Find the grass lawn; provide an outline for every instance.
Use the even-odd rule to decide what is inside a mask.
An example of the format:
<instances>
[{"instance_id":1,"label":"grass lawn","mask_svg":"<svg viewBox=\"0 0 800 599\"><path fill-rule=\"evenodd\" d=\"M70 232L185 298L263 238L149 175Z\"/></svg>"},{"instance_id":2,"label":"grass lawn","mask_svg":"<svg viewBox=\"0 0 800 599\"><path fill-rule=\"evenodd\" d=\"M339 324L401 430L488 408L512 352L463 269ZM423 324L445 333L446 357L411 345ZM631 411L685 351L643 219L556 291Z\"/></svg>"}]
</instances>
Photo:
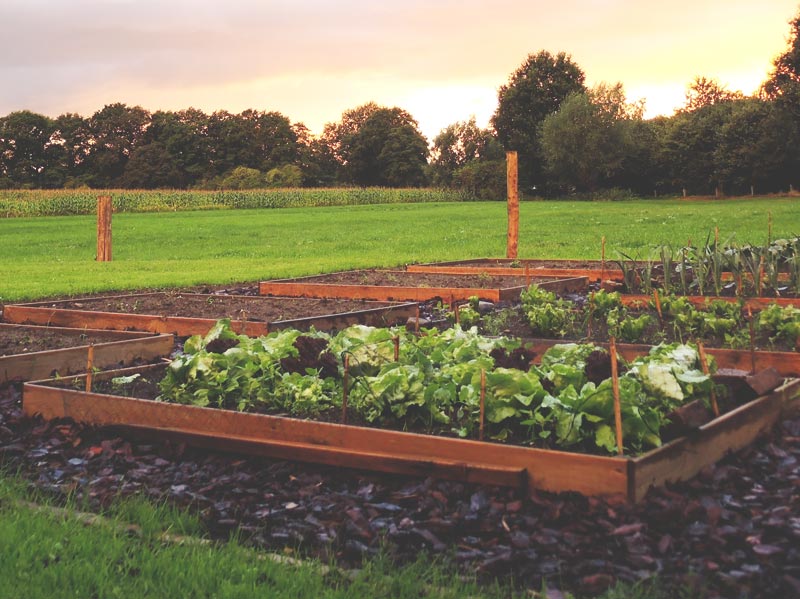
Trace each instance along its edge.
<instances>
[{"instance_id":1,"label":"grass lawn","mask_svg":"<svg viewBox=\"0 0 800 599\"><path fill-rule=\"evenodd\" d=\"M409 262L505 256L506 206L501 202L406 204L314 208L208 211L114 215L112 263L95 263L96 229L94 216L0 219L0 300L5 301L106 290L248 281L361 267L400 265ZM528 202L521 205L519 256L525 258L600 258L601 236L607 237L607 258L615 258L617 249L645 257L652 246L667 242L679 246L688 241L701 242L719 226L721 241L734 234L739 241L766 243L769 211L774 223L773 238L800 233L800 200L783 198L693 201L653 200L600 203L576 202Z\"/></svg>"}]
</instances>

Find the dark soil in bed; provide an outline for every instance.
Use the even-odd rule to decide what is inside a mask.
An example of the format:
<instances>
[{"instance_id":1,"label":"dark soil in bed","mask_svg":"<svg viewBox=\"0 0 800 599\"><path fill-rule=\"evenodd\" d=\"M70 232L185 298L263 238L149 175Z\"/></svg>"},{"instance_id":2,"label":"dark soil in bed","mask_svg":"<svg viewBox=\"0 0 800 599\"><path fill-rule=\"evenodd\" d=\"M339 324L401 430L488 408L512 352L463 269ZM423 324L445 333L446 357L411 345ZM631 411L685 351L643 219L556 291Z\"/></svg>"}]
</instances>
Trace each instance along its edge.
<instances>
[{"instance_id":1,"label":"dark soil in bed","mask_svg":"<svg viewBox=\"0 0 800 599\"><path fill-rule=\"evenodd\" d=\"M327 274L290 280L299 283L390 286L411 287L477 288L488 289L500 289L530 285L531 282L538 283L555 280L554 278L515 276L501 276L481 274L471 275L460 275L416 273L388 270L363 270Z\"/></svg>"},{"instance_id":2,"label":"dark soil in bed","mask_svg":"<svg viewBox=\"0 0 800 599\"><path fill-rule=\"evenodd\" d=\"M76 331L70 333L61 331L47 330L40 330L33 327L18 328L0 327L0 356L14 355L49 350L89 345L117 340L107 334Z\"/></svg>"},{"instance_id":3,"label":"dark soil in bed","mask_svg":"<svg viewBox=\"0 0 800 599\"><path fill-rule=\"evenodd\" d=\"M48 307L64 309L165 316L173 316L216 319L227 317L236 320L244 318L251 321L275 322L306 317L334 314L391 306L391 303L335 299L309 299L256 297L219 294L207 295L162 292L132 296L89 298L47 304Z\"/></svg>"},{"instance_id":4,"label":"dark soil in bed","mask_svg":"<svg viewBox=\"0 0 800 599\"><path fill-rule=\"evenodd\" d=\"M545 586L592 596L618 581L636 581L655 576L678 597L687 587L706 597L792 597L800 595L800 418L787 420L756 445L709 468L692 481L651 491L638 506L569 494L537 494L530 498L511 490L435 480L362 473L344 469L225 454L78 425L68 421L44 422L21 415L19 386L0 387L0 464L57 501L70 496L86 509L100 509L120 497L137 494L195 511L213 539L226 540L233 532L252 545L290 554L315 556L326 562L333 556L344 567L356 567L383 546L398 562L414 561L422 551L454 560L465 571L478 573L483 579L511 580L537 594Z\"/></svg>"}]
</instances>

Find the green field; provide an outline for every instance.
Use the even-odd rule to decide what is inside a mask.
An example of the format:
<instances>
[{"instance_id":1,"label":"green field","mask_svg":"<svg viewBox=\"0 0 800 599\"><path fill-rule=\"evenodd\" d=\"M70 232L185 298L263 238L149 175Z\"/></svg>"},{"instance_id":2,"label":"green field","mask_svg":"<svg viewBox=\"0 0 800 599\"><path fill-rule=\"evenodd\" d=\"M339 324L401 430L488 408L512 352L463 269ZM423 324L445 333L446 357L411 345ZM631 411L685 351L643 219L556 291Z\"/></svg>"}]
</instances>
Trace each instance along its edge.
<instances>
[{"instance_id":1,"label":"green field","mask_svg":"<svg viewBox=\"0 0 800 599\"><path fill-rule=\"evenodd\" d=\"M95 263L96 224L93 216L0 219L0 298L4 301L109 290L247 281L360 267L400 265L409 262L505 256L506 206L503 202L435 203L248 210L228 210L114 215L112 263ZM525 202L521 207L519 256L526 258L600 258L602 236L606 237L608 258L616 257L616 249L644 257L652 246L667 242L680 246L690 238L700 244L718 226L722 241L735 234L737 241L765 244L768 234L768 213L773 214L773 238L800 234L800 199L782 198L693 201L653 200L601 203L571 202Z\"/></svg>"}]
</instances>

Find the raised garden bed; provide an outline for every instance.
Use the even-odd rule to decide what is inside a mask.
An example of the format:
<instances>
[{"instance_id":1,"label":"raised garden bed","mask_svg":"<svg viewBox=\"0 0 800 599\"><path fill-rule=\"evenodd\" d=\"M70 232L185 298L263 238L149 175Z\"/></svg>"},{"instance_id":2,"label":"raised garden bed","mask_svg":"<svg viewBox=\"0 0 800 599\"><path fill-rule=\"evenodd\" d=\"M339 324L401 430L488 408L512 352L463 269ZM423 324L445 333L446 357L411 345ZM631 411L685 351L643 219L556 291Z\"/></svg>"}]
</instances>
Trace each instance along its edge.
<instances>
[{"instance_id":1,"label":"raised garden bed","mask_svg":"<svg viewBox=\"0 0 800 599\"><path fill-rule=\"evenodd\" d=\"M156 358L169 356L174 347L174 337L170 335L150 335L142 333L105 331L86 329L77 329L8 324L0 324L0 384L16 381L23 381L50 377L56 372L62 376L86 370L90 345L93 353L93 367L100 368L118 367L136 360L150 361Z\"/></svg>"},{"instance_id":2,"label":"raised garden bed","mask_svg":"<svg viewBox=\"0 0 800 599\"><path fill-rule=\"evenodd\" d=\"M397 303L285 298L271 298L230 295L156 292L149 293L6 305L4 319L9 322L120 330L134 330L181 335L205 334L219 318L230 318L236 331L258 336L285 327L331 329L357 323L375 325L389 325L404 322L416 313L417 305L409 303Z\"/></svg>"},{"instance_id":3,"label":"raised garden bed","mask_svg":"<svg viewBox=\"0 0 800 599\"><path fill-rule=\"evenodd\" d=\"M545 277L551 276L564 277L587 277L588 281L610 280L623 281L623 272L611 261L583 260L561 260L481 258L479 259L408 265L405 269L409 272L471 275L483 273L495 276L499 275Z\"/></svg>"},{"instance_id":4,"label":"raised garden bed","mask_svg":"<svg viewBox=\"0 0 800 599\"><path fill-rule=\"evenodd\" d=\"M496 485L516 486L551 491L576 491L586 495L621 495L632 501L639 501L651 486L687 479L728 453L743 448L770 429L786 411L795 409L800 395L800 380L792 379L767 394L738 407L694 430L691 436L679 438L638 457L607 457L442 437L175 404L78 390L86 383L83 376L24 384L23 408L27 415L41 414L46 419L69 417L77 421L175 437L193 444L230 451L387 472L440 477ZM95 382L136 373L160 377L163 365L102 372L95 376Z\"/></svg>"},{"instance_id":5,"label":"raised garden bed","mask_svg":"<svg viewBox=\"0 0 800 599\"><path fill-rule=\"evenodd\" d=\"M259 294L267 295L319 298L348 298L405 301L425 301L438 298L447 303L459 300L466 300L474 296L491 301L513 301L519 298L520 292L532 283L536 283L545 288L561 293L581 290L586 287L587 279L583 277L563 279L537 277L532 275L512 277L481 274L466 275L419 273L391 270L359 270L298 278L267 281L259 283Z\"/></svg>"}]
</instances>

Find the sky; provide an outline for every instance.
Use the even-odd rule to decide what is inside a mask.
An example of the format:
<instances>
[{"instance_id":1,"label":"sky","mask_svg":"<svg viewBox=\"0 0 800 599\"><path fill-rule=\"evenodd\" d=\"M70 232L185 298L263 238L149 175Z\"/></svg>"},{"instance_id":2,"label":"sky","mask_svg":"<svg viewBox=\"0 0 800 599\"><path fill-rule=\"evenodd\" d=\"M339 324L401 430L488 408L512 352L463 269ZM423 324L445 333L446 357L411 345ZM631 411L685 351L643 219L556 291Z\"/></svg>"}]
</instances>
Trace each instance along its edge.
<instances>
[{"instance_id":1,"label":"sky","mask_svg":"<svg viewBox=\"0 0 800 599\"><path fill-rule=\"evenodd\" d=\"M671 113L683 104L687 86L698 76L714 78L731 90L753 93L767 76L774 58L788 47L789 22L800 10L800 0L401 0L0 0L0 115L25 109L54 117L69 111L89 116L109 103L120 102L152 111L198 108L206 112L254 110L277 111L320 134L326 123L339 121L344 111L372 101L384 106L404 108L413 115L430 141L445 126L475 116L479 126L486 126L497 105L497 91L530 54L543 50L567 53L585 71L588 85L622 82L630 100L646 99L646 117Z\"/></svg>"}]
</instances>

